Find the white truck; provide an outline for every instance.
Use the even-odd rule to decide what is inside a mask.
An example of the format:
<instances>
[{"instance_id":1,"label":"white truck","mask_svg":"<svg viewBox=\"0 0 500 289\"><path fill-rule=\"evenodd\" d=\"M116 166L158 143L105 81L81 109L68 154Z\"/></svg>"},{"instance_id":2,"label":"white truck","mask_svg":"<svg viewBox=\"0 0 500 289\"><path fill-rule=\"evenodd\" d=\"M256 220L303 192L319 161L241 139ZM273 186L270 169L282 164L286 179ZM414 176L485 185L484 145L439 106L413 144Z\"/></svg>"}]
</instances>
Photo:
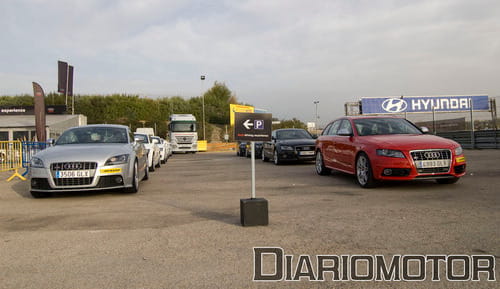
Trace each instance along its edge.
<instances>
[{"instance_id":1,"label":"white truck","mask_svg":"<svg viewBox=\"0 0 500 289\"><path fill-rule=\"evenodd\" d=\"M198 137L196 127L196 119L194 115L190 114L172 114L169 119L169 137L171 144L173 152L189 152L196 153L198 150Z\"/></svg>"},{"instance_id":2,"label":"white truck","mask_svg":"<svg viewBox=\"0 0 500 289\"><path fill-rule=\"evenodd\" d=\"M136 128L136 133L145 134L152 136L156 135L155 134L155 132L153 128L149 127L140 127Z\"/></svg>"}]
</instances>

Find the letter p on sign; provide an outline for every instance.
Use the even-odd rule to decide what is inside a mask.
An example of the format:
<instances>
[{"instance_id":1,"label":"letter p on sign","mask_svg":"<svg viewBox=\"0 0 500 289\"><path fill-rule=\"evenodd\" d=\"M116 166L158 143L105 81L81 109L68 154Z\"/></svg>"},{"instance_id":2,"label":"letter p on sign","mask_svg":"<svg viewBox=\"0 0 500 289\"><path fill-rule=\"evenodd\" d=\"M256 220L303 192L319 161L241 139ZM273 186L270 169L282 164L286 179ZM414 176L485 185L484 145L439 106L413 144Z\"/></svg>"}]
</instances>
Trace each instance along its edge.
<instances>
[{"instance_id":1,"label":"letter p on sign","mask_svg":"<svg viewBox=\"0 0 500 289\"><path fill-rule=\"evenodd\" d=\"M254 129L260 129L260 130L264 129L264 120L254 120Z\"/></svg>"}]
</instances>

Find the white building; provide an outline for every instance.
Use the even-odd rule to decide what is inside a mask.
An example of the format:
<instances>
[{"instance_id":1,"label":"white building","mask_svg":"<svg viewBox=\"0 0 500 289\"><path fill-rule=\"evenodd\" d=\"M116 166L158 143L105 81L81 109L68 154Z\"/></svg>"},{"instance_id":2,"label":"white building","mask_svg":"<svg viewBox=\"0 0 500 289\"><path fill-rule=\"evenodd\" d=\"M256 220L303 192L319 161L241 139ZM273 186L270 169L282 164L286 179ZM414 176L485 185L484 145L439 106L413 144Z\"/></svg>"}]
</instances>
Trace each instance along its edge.
<instances>
[{"instance_id":1,"label":"white building","mask_svg":"<svg viewBox=\"0 0 500 289\"><path fill-rule=\"evenodd\" d=\"M35 115L0 115L0 141L25 140L33 140L35 137ZM46 114L46 134L48 138L56 138L60 136L62 132L71 127L86 125L87 123L87 116L79 114L77 115L57 114Z\"/></svg>"}]
</instances>

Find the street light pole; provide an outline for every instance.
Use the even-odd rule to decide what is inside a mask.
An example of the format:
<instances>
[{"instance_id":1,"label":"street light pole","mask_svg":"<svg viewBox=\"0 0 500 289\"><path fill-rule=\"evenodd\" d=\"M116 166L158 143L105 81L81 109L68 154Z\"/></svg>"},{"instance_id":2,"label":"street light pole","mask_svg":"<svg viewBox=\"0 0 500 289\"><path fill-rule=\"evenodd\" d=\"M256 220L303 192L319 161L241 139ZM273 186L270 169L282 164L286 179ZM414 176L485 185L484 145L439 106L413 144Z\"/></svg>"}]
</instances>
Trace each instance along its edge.
<instances>
[{"instance_id":1,"label":"street light pole","mask_svg":"<svg viewBox=\"0 0 500 289\"><path fill-rule=\"evenodd\" d=\"M203 82L205 79L205 75L201 75L200 80L201 78L201 84L202 90L201 88L202 98L202 113L203 131L203 140L206 140L205 131L205 108L204 99L203 86Z\"/></svg>"},{"instance_id":2,"label":"street light pole","mask_svg":"<svg viewBox=\"0 0 500 289\"><path fill-rule=\"evenodd\" d=\"M318 129L317 125L318 119L319 118L318 115L318 105L319 101L313 101L313 102L315 105L315 127L316 131Z\"/></svg>"}]
</instances>

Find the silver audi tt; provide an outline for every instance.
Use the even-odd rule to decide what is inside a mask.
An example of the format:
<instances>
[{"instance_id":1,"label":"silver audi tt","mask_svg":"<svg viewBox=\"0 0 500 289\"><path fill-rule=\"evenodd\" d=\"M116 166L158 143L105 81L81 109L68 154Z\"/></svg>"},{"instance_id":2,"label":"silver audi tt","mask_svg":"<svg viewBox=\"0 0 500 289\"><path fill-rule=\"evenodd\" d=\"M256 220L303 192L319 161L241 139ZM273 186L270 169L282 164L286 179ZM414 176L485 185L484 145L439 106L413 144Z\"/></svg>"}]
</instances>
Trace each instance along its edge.
<instances>
[{"instance_id":1,"label":"silver audi tt","mask_svg":"<svg viewBox=\"0 0 500 289\"><path fill-rule=\"evenodd\" d=\"M34 198L48 197L53 191L79 191L123 188L124 192L135 193L139 190L139 180L148 179L147 158L147 152L142 142L136 139L128 127L120 125L89 125L71 128L65 131L52 146L38 153L31 158L30 177L30 191Z\"/></svg>"}]
</instances>

